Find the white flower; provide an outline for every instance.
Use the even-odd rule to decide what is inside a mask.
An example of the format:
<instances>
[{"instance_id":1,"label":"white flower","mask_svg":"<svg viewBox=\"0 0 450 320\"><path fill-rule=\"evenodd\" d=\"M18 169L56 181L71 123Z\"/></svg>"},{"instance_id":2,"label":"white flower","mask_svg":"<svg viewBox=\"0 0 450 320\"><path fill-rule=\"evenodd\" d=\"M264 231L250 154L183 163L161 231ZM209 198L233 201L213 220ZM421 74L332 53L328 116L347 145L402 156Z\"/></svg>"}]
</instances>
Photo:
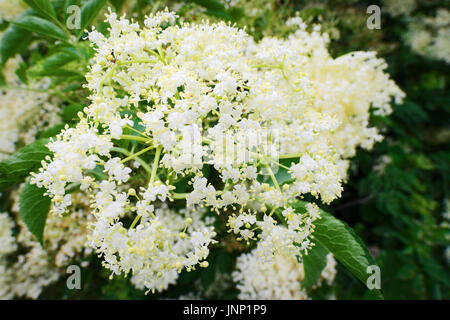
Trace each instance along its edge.
<instances>
[{"instance_id":1,"label":"white flower","mask_svg":"<svg viewBox=\"0 0 450 320\"><path fill-rule=\"evenodd\" d=\"M131 173L131 169L127 167L125 167L121 162L120 164L121 159L117 157L116 157L107 161L104 165L105 171L111 176L113 176L116 181L121 182L125 182L130 178L129 173Z\"/></svg>"},{"instance_id":2,"label":"white flower","mask_svg":"<svg viewBox=\"0 0 450 320\"><path fill-rule=\"evenodd\" d=\"M244 300L305 300L309 298L301 286L301 282L305 277L303 265L298 263L295 258L280 256L276 256L272 263L261 263L256 251L239 256L237 262L236 271L232 272L233 279L237 284L239 291L238 298Z\"/></svg>"},{"instance_id":3,"label":"white flower","mask_svg":"<svg viewBox=\"0 0 450 320\"><path fill-rule=\"evenodd\" d=\"M267 37L256 43L245 31L225 23L175 24L177 18L174 13L163 11L146 17L143 27L111 12L106 16L110 27L108 37L93 31L90 36L95 51L92 66L86 76L90 102L75 128L67 127L47 145L54 155L45 160L39 172L33 174L32 183L45 188L52 199L52 212L63 213L71 203L65 191L68 184L79 184L92 194L93 223L91 245L102 256L104 265L114 274L132 273L135 286L158 292L176 281L179 272L207 266L206 259L216 233L200 219L207 209L228 216L228 227L238 240L256 242L255 254L261 261L272 262L279 257L294 261L312 246L310 238L314 228L314 220L319 218L319 207L308 203L300 213L290 206L299 197L309 193L325 204L340 196L349 164L348 159L354 155L357 147L370 148L382 138L377 129L368 127L371 107L380 115L390 114L392 97L399 103L404 95L384 71L388 65L372 52L354 52L335 59L327 51L328 35L320 33L318 25L310 34L301 19L296 18L287 24L299 27L293 35L280 39ZM176 199L186 199L186 209L177 214L166 205ZM276 168L284 171L283 185L278 182ZM176 190L183 183L186 191L177 194ZM140 166L124 166L129 161L138 162ZM122 134L125 127L134 134ZM103 173L92 172L103 166ZM292 159L287 165L283 159Z\"/></svg>"}]
</instances>

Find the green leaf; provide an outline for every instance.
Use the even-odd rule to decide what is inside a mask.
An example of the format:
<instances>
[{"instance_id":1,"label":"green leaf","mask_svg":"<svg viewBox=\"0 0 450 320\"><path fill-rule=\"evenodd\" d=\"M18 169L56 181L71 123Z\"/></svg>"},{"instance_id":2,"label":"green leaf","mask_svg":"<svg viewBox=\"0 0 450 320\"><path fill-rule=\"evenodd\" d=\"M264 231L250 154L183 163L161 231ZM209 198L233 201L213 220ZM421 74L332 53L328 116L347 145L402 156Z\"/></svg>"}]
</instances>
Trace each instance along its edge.
<instances>
[{"instance_id":1,"label":"green leaf","mask_svg":"<svg viewBox=\"0 0 450 320\"><path fill-rule=\"evenodd\" d=\"M19 200L19 210L21 218L29 230L43 246L43 236L46 219L50 208L51 202L50 197L44 196L45 188L40 188L27 182L20 193Z\"/></svg>"},{"instance_id":2,"label":"green leaf","mask_svg":"<svg viewBox=\"0 0 450 320\"><path fill-rule=\"evenodd\" d=\"M233 259L232 257L225 249L221 248L220 250L219 248L217 255L215 259L215 265L217 265L219 271L223 273L228 273L232 271L233 263Z\"/></svg>"},{"instance_id":3,"label":"green leaf","mask_svg":"<svg viewBox=\"0 0 450 320\"><path fill-rule=\"evenodd\" d=\"M106 0L89 0L89 1L85 3L81 10L81 27L78 36L81 36L84 32L84 31L93 21L100 11L105 5L106 4Z\"/></svg>"},{"instance_id":4,"label":"green leaf","mask_svg":"<svg viewBox=\"0 0 450 320\"><path fill-rule=\"evenodd\" d=\"M4 32L0 42L0 47L1 63L5 64L9 58L13 57L13 56L22 51L22 49L26 48L31 41L32 35L29 31L16 25L11 24L5 32Z\"/></svg>"},{"instance_id":5,"label":"green leaf","mask_svg":"<svg viewBox=\"0 0 450 320\"><path fill-rule=\"evenodd\" d=\"M82 105L69 105L62 110L62 115L61 113L62 118L66 121L71 121L79 119L78 114L78 113L83 111L84 106Z\"/></svg>"},{"instance_id":6,"label":"green leaf","mask_svg":"<svg viewBox=\"0 0 450 320\"><path fill-rule=\"evenodd\" d=\"M366 281L371 274L367 273L367 267L376 264L365 245L352 229L343 222L323 210L320 210L321 218L315 221L315 230L313 234L315 241L331 252L337 260L341 263L366 286ZM382 299L382 293L375 289L370 291L372 298ZM292 206L297 209L304 208L306 202L299 201Z\"/></svg>"},{"instance_id":7,"label":"green leaf","mask_svg":"<svg viewBox=\"0 0 450 320\"><path fill-rule=\"evenodd\" d=\"M58 124L49 128L40 134L39 138L41 139L44 138L48 138L53 137L60 133L63 128L64 130L65 124L63 123L59 123L61 124Z\"/></svg>"},{"instance_id":8,"label":"green leaf","mask_svg":"<svg viewBox=\"0 0 450 320\"><path fill-rule=\"evenodd\" d=\"M125 2L125 0L109 0L109 1L114 7L117 12L119 12L120 11L122 7Z\"/></svg>"},{"instance_id":9,"label":"green leaf","mask_svg":"<svg viewBox=\"0 0 450 320\"><path fill-rule=\"evenodd\" d=\"M42 35L47 36L60 40L67 40L68 38L64 31L54 24L53 23L39 17L27 15L28 16L21 16L12 23L22 28L32 32L36 32Z\"/></svg>"},{"instance_id":10,"label":"green leaf","mask_svg":"<svg viewBox=\"0 0 450 320\"><path fill-rule=\"evenodd\" d=\"M78 55L74 52L71 50L67 48L67 49L57 53L45 59L41 62L43 70L47 70L57 68L66 65L66 64L75 60L78 59Z\"/></svg>"},{"instance_id":11,"label":"green leaf","mask_svg":"<svg viewBox=\"0 0 450 320\"><path fill-rule=\"evenodd\" d=\"M63 92L70 92L82 89L83 88L82 84L78 84L74 83L76 84L71 84L66 87L61 91Z\"/></svg>"},{"instance_id":12,"label":"green leaf","mask_svg":"<svg viewBox=\"0 0 450 320\"><path fill-rule=\"evenodd\" d=\"M425 255L419 252L418 256L421 263L425 272L430 278L435 280L436 282L441 283L450 288L450 274L449 270L442 267L430 254Z\"/></svg>"},{"instance_id":13,"label":"green leaf","mask_svg":"<svg viewBox=\"0 0 450 320\"><path fill-rule=\"evenodd\" d=\"M425 170L431 170L435 169L435 166L431 160L423 154L414 154L416 155L411 155L411 157L412 159L419 168Z\"/></svg>"},{"instance_id":14,"label":"green leaf","mask_svg":"<svg viewBox=\"0 0 450 320\"><path fill-rule=\"evenodd\" d=\"M16 74L22 83L27 84L28 84L27 77L27 67L28 67L26 63L22 62L19 65L19 66L15 73L17 73Z\"/></svg>"},{"instance_id":15,"label":"green leaf","mask_svg":"<svg viewBox=\"0 0 450 320\"><path fill-rule=\"evenodd\" d=\"M227 21L230 20L231 20L231 16L225 11L217 11L211 10L208 10L204 11L205 14L211 16L219 18Z\"/></svg>"},{"instance_id":16,"label":"green leaf","mask_svg":"<svg viewBox=\"0 0 450 320\"><path fill-rule=\"evenodd\" d=\"M28 4L31 8L40 13L44 16L51 19L56 19L56 14L54 9L52 5L51 4L50 0L24 0L24 2Z\"/></svg>"},{"instance_id":17,"label":"green leaf","mask_svg":"<svg viewBox=\"0 0 450 320\"><path fill-rule=\"evenodd\" d=\"M200 280L203 287L205 289L209 288L210 286L214 281L216 269L216 265L214 263L210 263L210 265L206 268L202 268L200 274Z\"/></svg>"},{"instance_id":18,"label":"green leaf","mask_svg":"<svg viewBox=\"0 0 450 320\"><path fill-rule=\"evenodd\" d=\"M302 282L302 287L307 289L316 284L319 280L321 273L325 267L327 263L327 256L329 252L328 250L317 242L316 242L314 247L308 252L308 254L303 256L303 262L305 274L305 278Z\"/></svg>"},{"instance_id":19,"label":"green leaf","mask_svg":"<svg viewBox=\"0 0 450 320\"><path fill-rule=\"evenodd\" d=\"M69 70L61 68L57 68L55 69L51 69L43 70L38 73L38 75L43 76L56 76L63 77L66 79L68 79L70 77L79 77L83 79L83 78L82 74L72 70Z\"/></svg>"},{"instance_id":20,"label":"green leaf","mask_svg":"<svg viewBox=\"0 0 450 320\"><path fill-rule=\"evenodd\" d=\"M4 190L12 185L23 182L30 172L35 171L41 166L41 162L46 156L51 154L46 145L50 141L47 139L40 139L22 148L4 161L0 162L0 190Z\"/></svg>"},{"instance_id":21,"label":"green leaf","mask_svg":"<svg viewBox=\"0 0 450 320\"><path fill-rule=\"evenodd\" d=\"M198 5L203 7L208 10L213 11L217 11L226 12L226 8L225 7L220 1L216 0L189 0L186 2L190 2L198 4Z\"/></svg>"},{"instance_id":22,"label":"green leaf","mask_svg":"<svg viewBox=\"0 0 450 320\"><path fill-rule=\"evenodd\" d=\"M209 15L221 18L226 20L230 20L233 18L232 17L229 13L224 5L224 4L217 0L190 0L186 2L191 2L196 4L206 9L204 13L208 15Z\"/></svg>"},{"instance_id":23,"label":"green leaf","mask_svg":"<svg viewBox=\"0 0 450 320\"><path fill-rule=\"evenodd\" d=\"M278 166L278 169L276 173L275 172L275 177L279 185L282 186L283 184L291 182L295 180L296 179L293 179L291 175L285 167L291 167L292 163L298 163L299 159L298 158L296 159L283 159L279 160L279 163L283 166ZM271 179L269 182L270 185L274 185ZM273 164L270 165L275 166L277 165L272 163Z\"/></svg>"},{"instance_id":24,"label":"green leaf","mask_svg":"<svg viewBox=\"0 0 450 320\"><path fill-rule=\"evenodd\" d=\"M272 171L273 171L275 178L280 186L282 186L285 184L293 182L296 179L293 179L291 175L285 167L290 167L292 163L298 163L299 159L295 159L280 159L279 162L280 166L275 163L271 162L270 165ZM263 176L258 177L258 181L267 183L271 186L274 186L274 183L271 177L267 173Z\"/></svg>"}]
</instances>

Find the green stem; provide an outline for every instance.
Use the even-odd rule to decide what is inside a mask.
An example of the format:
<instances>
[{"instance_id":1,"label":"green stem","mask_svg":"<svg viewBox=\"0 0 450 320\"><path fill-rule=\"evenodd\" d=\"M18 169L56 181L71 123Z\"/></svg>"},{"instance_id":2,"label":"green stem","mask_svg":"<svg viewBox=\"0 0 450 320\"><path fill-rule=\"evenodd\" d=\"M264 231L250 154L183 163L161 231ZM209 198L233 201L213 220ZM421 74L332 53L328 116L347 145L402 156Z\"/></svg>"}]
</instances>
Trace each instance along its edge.
<instances>
[{"instance_id":1,"label":"green stem","mask_svg":"<svg viewBox=\"0 0 450 320\"><path fill-rule=\"evenodd\" d=\"M144 137L145 137L149 139L152 139L146 135L138 130L137 130L134 128L128 125L125 125L125 127L143 136Z\"/></svg>"},{"instance_id":2,"label":"green stem","mask_svg":"<svg viewBox=\"0 0 450 320\"><path fill-rule=\"evenodd\" d=\"M142 215L137 215L133 221L130 227L130 229L133 229L139 220L140 220L141 216Z\"/></svg>"},{"instance_id":3,"label":"green stem","mask_svg":"<svg viewBox=\"0 0 450 320\"><path fill-rule=\"evenodd\" d=\"M272 181L276 187L280 192L282 192L280 187L274 174L272 170L269 165L266 164L266 166L269 172L270 178L271 176Z\"/></svg>"},{"instance_id":4,"label":"green stem","mask_svg":"<svg viewBox=\"0 0 450 320\"><path fill-rule=\"evenodd\" d=\"M270 158L266 158L268 159L279 166L287 170L290 170L290 168L286 166L285 166L278 162Z\"/></svg>"},{"instance_id":5,"label":"green stem","mask_svg":"<svg viewBox=\"0 0 450 320\"><path fill-rule=\"evenodd\" d=\"M136 161L138 161L146 171L149 175L150 174L152 170L151 169L146 162L139 157L135 157L136 159ZM113 151L121 153L127 156L130 156L131 154L128 150L121 148L117 147L113 147L112 149L111 147L111 151Z\"/></svg>"},{"instance_id":6,"label":"green stem","mask_svg":"<svg viewBox=\"0 0 450 320\"><path fill-rule=\"evenodd\" d=\"M153 164L149 185L152 185L154 181L157 176L157 174L156 174L159 163L159 161L162 149L162 146L158 146L156 150L156 152Z\"/></svg>"},{"instance_id":7,"label":"green stem","mask_svg":"<svg viewBox=\"0 0 450 320\"><path fill-rule=\"evenodd\" d=\"M149 183L150 186L154 181L157 176L156 174L162 149L162 146L158 146L156 150L155 158L154 159L153 166L151 171L151 175ZM137 215L133 221L130 227L132 230L135 226L139 221L141 217L141 215ZM154 214L150 212L151 216L155 219L155 215Z\"/></svg>"},{"instance_id":8,"label":"green stem","mask_svg":"<svg viewBox=\"0 0 450 320\"><path fill-rule=\"evenodd\" d=\"M277 208L278 207L273 207L273 208L270 213L269 216L270 217L271 217Z\"/></svg>"},{"instance_id":9,"label":"green stem","mask_svg":"<svg viewBox=\"0 0 450 320\"><path fill-rule=\"evenodd\" d=\"M125 140L130 140L143 142L147 143L151 141L152 140L147 138L131 135L122 135L121 134L120 139Z\"/></svg>"},{"instance_id":10,"label":"green stem","mask_svg":"<svg viewBox=\"0 0 450 320\"><path fill-rule=\"evenodd\" d=\"M144 153L154 148L155 147L151 146L149 147L148 147L144 149L140 150L140 151L133 154L132 154L126 158L121 161L120 163L124 163L135 158Z\"/></svg>"},{"instance_id":11,"label":"green stem","mask_svg":"<svg viewBox=\"0 0 450 320\"><path fill-rule=\"evenodd\" d=\"M298 158L299 158L303 155L301 154L284 154L286 155L281 155L277 158L282 159Z\"/></svg>"},{"instance_id":12,"label":"green stem","mask_svg":"<svg viewBox=\"0 0 450 320\"><path fill-rule=\"evenodd\" d=\"M275 213L278 218L282 224L286 226L287 227L288 225L283 216L280 212L277 211L277 210L279 207L274 206L276 207L273 207L269 215L270 218L274 213Z\"/></svg>"},{"instance_id":13,"label":"green stem","mask_svg":"<svg viewBox=\"0 0 450 320\"><path fill-rule=\"evenodd\" d=\"M115 70L117 69L118 65L117 63L113 68L111 68L101 81L99 85L99 90L97 91L101 92L101 90L103 87L105 81L109 78L111 83L112 76Z\"/></svg>"},{"instance_id":14,"label":"green stem","mask_svg":"<svg viewBox=\"0 0 450 320\"><path fill-rule=\"evenodd\" d=\"M172 193L171 196L171 198L177 200L186 199L186 197L190 194L188 193Z\"/></svg>"}]
</instances>

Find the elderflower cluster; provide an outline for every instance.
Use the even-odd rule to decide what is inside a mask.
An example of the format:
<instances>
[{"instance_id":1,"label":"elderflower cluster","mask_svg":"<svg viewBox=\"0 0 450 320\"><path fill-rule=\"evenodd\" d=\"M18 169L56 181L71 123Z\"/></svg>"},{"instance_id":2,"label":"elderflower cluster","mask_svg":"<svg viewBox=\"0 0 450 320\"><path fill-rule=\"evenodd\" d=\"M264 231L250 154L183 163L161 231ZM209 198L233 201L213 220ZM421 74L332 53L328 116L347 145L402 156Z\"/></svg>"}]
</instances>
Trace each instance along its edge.
<instances>
[{"instance_id":1,"label":"elderflower cluster","mask_svg":"<svg viewBox=\"0 0 450 320\"><path fill-rule=\"evenodd\" d=\"M18 233L17 237L12 236L12 229L14 225L11 218L5 213L0 214L0 237L1 241L0 258L0 299L25 298L37 299L44 288L60 279L66 272L66 267L75 262L79 263L93 251L88 245L88 225L92 218L88 213L89 199L80 193L74 194L74 203L71 207L71 214L61 217L54 215L48 217L44 233L44 248L35 239L18 216L18 191L13 196L14 203L11 210L17 217ZM88 261L82 261L81 265L86 266Z\"/></svg>"},{"instance_id":2,"label":"elderflower cluster","mask_svg":"<svg viewBox=\"0 0 450 320\"><path fill-rule=\"evenodd\" d=\"M392 159L391 156L387 155L383 155L377 159L376 159L375 163L373 167L373 171L377 173L379 176L383 175L386 168L387 167L392 163Z\"/></svg>"},{"instance_id":3,"label":"elderflower cluster","mask_svg":"<svg viewBox=\"0 0 450 320\"><path fill-rule=\"evenodd\" d=\"M72 204L69 209L69 213L62 217L54 215L48 217L44 231L44 249L52 258L51 264L58 268L63 268L69 265L71 262L80 260L90 255L92 250L88 245L89 226L93 220L93 216L90 212L90 204L89 197L79 191L72 194ZM23 246L32 248L37 247L41 248L39 244L28 230L21 220L17 218L20 229L18 237L18 242ZM13 196L14 204L11 210L18 218L19 215L18 197L18 193Z\"/></svg>"},{"instance_id":4,"label":"elderflower cluster","mask_svg":"<svg viewBox=\"0 0 450 320\"><path fill-rule=\"evenodd\" d=\"M417 5L416 0L400 0L402 1L394 0L383 0L382 4L382 10L388 12L391 16L395 17L404 15L408 16L413 12Z\"/></svg>"},{"instance_id":5,"label":"elderflower cluster","mask_svg":"<svg viewBox=\"0 0 450 320\"><path fill-rule=\"evenodd\" d=\"M1 243L0 251L0 255L2 258L6 255L16 250L16 247L15 238L13 237L12 230L14 226L14 223L11 218L7 213L1 213L0 216L0 240L1 238L0 245Z\"/></svg>"},{"instance_id":6,"label":"elderflower cluster","mask_svg":"<svg viewBox=\"0 0 450 320\"><path fill-rule=\"evenodd\" d=\"M27 6L23 0L0 0L0 20L12 21L13 20L23 12L26 10Z\"/></svg>"},{"instance_id":7,"label":"elderflower cluster","mask_svg":"<svg viewBox=\"0 0 450 320\"><path fill-rule=\"evenodd\" d=\"M11 271L8 267L8 255L9 255L17 250L17 244L13 234L14 223L10 216L6 213L0 213L0 298L1 300L13 298L14 295L9 288L10 288Z\"/></svg>"},{"instance_id":8,"label":"elderflower cluster","mask_svg":"<svg viewBox=\"0 0 450 320\"><path fill-rule=\"evenodd\" d=\"M405 95L398 87L385 71L387 64L383 59L377 58L375 52L352 52L336 58L332 58L327 49L329 39L328 35L320 33L320 26L316 26L312 32L306 31L306 26L298 16L287 21L287 24L296 24L300 28L286 40L272 39L264 39L256 51L262 54L272 53L276 58L276 50L269 48L283 48L282 54L292 74L303 72L310 75L312 102L314 109L326 114L332 114L339 122L338 127L332 131L329 137L341 158L346 159L354 156L357 148L371 149L374 143L379 141L383 138L375 127L369 127L370 110L376 115L386 116L392 112L391 103L393 99L396 104L401 103Z\"/></svg>"},{"instance_id":9,"label":"elderflower cluster","mask_svg":"<svg viewBox=\"0 0 450 320\"><path fill-rule=\"evenodd\" d=\"M246 14L250 17L255 17L260 16L265 13L263 12L266 10L271 10L273 4L270 2L262 0L251 1L239 0L225 0L225 3L230 7L235 7L242 8L244 9Z\"/></svg>"},{"instance_id":10,"label":"elderflower cluster","mask_svg":"<svg viewBox=\"0 0 450 320\"><path fill-rule=\"evenodd\" d=\"M206 268L208 264L205 260L209 253L208 246L214 242L215 231L202 220L202 211L192 212L188 210L182 210L177 214L164 204L160 208L153 209L150 215L142 216L142 222L135 228L126 229L122 223L109 219L102 208L94 211L97 221L94 225L92 237L92 245L104 258L103 265L115 274L132 272L132 283L138 288L142 289L146 288L152 292L165 290L171 284L175 283L181 270L185 268L189 271L195 268L196 264ZM100 190L96 197L96 202L101 197L111 196Z\"/></svg>"},{"instance_id":11,"label":"elderflower cluster","mask_svg":"<svg viewBox=\"0 0 450 320\"><path fill-rule=\"evenodd\" d=\"M294 257L276 256L272 263L261 263L258 256L257 252L254 250L249 253L243 254L237 258L236 270L232 273L233 279L236 284L237 288L240 292L238 298L244 300L308 300L308 295L302 285L305 275L304 267L302 263L298 263ZM329 284L333 283L336 273L336 262L330 252L327 256L327 263L321 274L317 284L312 287L318 288L324 280Z\"/></svg>"},{"instance_id":12,"label":"elderflower cluster","mask_svg":"<svg viewBox=\"0 0 450 320\"><path fill-rule=\"evenodd\" d=\"M318 281L313 287L317 288L318 287L324 282L325 282L330 286L332 285L335 279L337 272L336 268L337 264L336 260L335 260L333 255L329 252L326 257L326 264L324 268L321 273Z\"/></svg>"},{"instance_id":13,"label":"elderflower cluster","mask_svg":"<svg viewBox=\"0 0 450 320\"><path fill-rule=\"evenodd\" d=\"M308 203L303 210L294 210L292 203L308 193L327 204L340 196L347 169L347 158L354 155L356 147L370 148L381 137L374 128L368 128L369 108L380 114L389 114L391 97L400 102L403 94L383 71L387 65L373 54L360 52L334 59L328 54L325 34L306 32L297 17L298 31L286 39L266 38L258 43L244 31L225 23L177 24L177 15L166 10L146 17L143 27L110 11L106 18L110 26L108 37L93 29L88 35L96 52L90 71L86 76L91 102L79 116L81 121L73 128L67 127L47 145L53 156L46 159L38 172L34 173L31 182L46 189L53 202L53 213L62 215L74 200L68 190L74 185L91 194L91 206L95 219L92 225L91 245L103 258L104 264L114 275L131 273L136 285L151 291L162 290L175 281L179 272L207 266L208 246L214 243L215 232L203 219L207 211L225 215L231 232L241 240L256 242L256 254L262 261L272 261L276 255L294 259L311 246L309 238L319 217L318 205ZM167 205L175 200L186 200L186 208L177 213ZM275 175L283 171L290 177L281 184ZM185 186L185 192L176 192L181 183Z\"/></svg>"},{"instance_id":14,"label":"elderflower cluster","mask_svg":"<svg viewBox=\"0 0 450 320\"><path fill-rule=\"evenodd\" d=\"M57 110L57 99L51 97L46 91L49 85L49 78L44 78L38 82L31 84L27 87L22 83L16 73L22 60L19 56L9 59L3 69L3 73L7 87L0 89L0 160L5 159L16 150L16 146L19 141L28 144L34 141L37 133L41 130L55 125L60 121Z\"/></svg>"},{"instance_id":15,"label":"elderflower cluster","mask_svg":"<svg viewBox=\"0 0 450 320\"><path fill-rule=\"evenodd\" d=\"M189 287L190 291L177 297L178 300L191 300L214 299L227 299L226 292L229 290L234 288L234 284L230 273L220 271L214 273L214 277L211 282L206 288L202 282L201 277L195 280L192 287Z\"/></svg>"},{"instance_id":16,"label":"elderflower cluster","mask_svg":"<svg viewBox=\"0 0 450 320\"><path fill-rule=\"evenodd\" d=\"M443 219L443 220L440 225L442 227L447 231L446 234L446 239L450 241L450 199L446 198L444 201L443 205L443 209L444 209L441 215ZM447 246L444 250L443 254L445 259L446 263L450 265L450 246Z\"/></svg>"},{"instance_id":17,"label":"elderflower cluster","mask_svg":"<svg viewBox=\"0 0 450 320\"><path fill-rule=\"evenodd\" d=\"M408 36L408 41L413 51L423 56L429 57L433 59L442 60L450 64L450 11L446 9L441 8L436 11L435 17L424 17L422 16L413 18L409 26Z\"/></svg>"}]
</instances>

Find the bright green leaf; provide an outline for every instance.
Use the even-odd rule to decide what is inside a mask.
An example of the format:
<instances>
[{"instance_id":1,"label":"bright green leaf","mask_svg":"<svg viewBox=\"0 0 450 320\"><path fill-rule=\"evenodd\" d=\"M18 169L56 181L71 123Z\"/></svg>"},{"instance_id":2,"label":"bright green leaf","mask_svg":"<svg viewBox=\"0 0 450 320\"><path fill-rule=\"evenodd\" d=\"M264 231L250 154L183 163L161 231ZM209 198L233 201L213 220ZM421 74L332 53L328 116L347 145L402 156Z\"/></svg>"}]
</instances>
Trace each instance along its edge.
<instances>
[{"instance_id":1,"label":"bright green leaf","mask_svg":"<svg viewBox=\"0 0 450 320\"><path fill-rule=\"evenodd\" d=\"M46 146L49 140L47 139L40 139L22 148L4 161L0 162L0 190L4 190L12 185L22 182L28 176L30 172L35 171L41 166L41 162L50 152Z\"/></svg>"},{"instance_id":2,"label":"bright green leaf","mask_svg":"<svg viewBox=\"0 0 450 320\"><path fill-rule=\"evenodd\" d=\"M206 9L205 14L221 18L227 20L231 20L232 18L227 9L222 2L221 2L217 0L189 0L188 2L196 3L198 5Z\"/></svg>"},{"instance_id":3,"label":"bright green leaf","mask_svg":"<svg viewBox=\"0 0 450 320\"><path fill-rule=\"evenodd\" d=\"M365 245L352 229L343 222L323 210L320 210L321 218L315 221L315 226L314 237L315 241L324 247L332 253L336 259L344 265L348 269L365 285L368 278L371 274L367 273L367 267L376 264ZM298 201L292 206L297 209L304 208L306 202L302 201ZM381 292L375 289L371 291L371 296L375 298L382 298Z\"/></svg>"},{"instance_id":4,"label":"bright green leaf","mask_svg":"<svg viewBox=\"0 0 450 320\"><path fill-rule=\"evenodd\" d=\"M64 31L54 24L53 23L39 17L33 16L27 15L29 16L22 16L15 20L13 23L18 26L29 31L39 33L39 34L60 40L67 40L68 38Z\"/></svg>"},{"instance_id":5,"label":"bright green leaf","mask_svg":"<svg viewBox=\"0 0 450 320\"><path fill-rule=\"evenodd\" d=\"M65 125L64 123L59 123L61 124L58 124L49 128L40 134L39 138L48 138L53 137L60 133L62 129L63 129Z\"/></svg>"},{"instance_id":6,"label":"bright green leaf","mask_svg":"<svg viewBox=\"0 0 450 320\"><path fill-rule=\"evenodd\" d=\"M39 242L43 245L43 236L46 219L50 208L51 201L49 197L44 196L45 188L40 188L27 182L20 193L19 200L19 208L20 216L30 232L34 235Z\"/></svg>"},{"instance_id":7,"label":"bright green leaf","mask_svg":"<svg viewBox=\"0 0 450 320\"><path fill-rule=\"evenodd\" d=\"M62 110L62 118L66 121L70 121L77 120L78 118L78 113L83 111L84 106L82 105L69 105Z\"/></svg>"},{"instance_id":8,"label":"bright green leaf","mask_svg":"<svg viewBox=\"0 0 450 320\"><path fill-rule=\"evenodd\" d=\"M82 74L72 70L69 70L61 68L57 68L55 69L49 69L43 70L38 73L41 76L58 76L63 77L67 79L70 77L79 77L83 78Z\"/></svg>"},{"instance_id":9,"label":"bright green leaf","mask_svg":"<svg viewBox=\"0 0 450 320\"><path fill-rule=\"evenodd\" d=\"M327 256L329 252L325 247L316 242L314 247L308 252L308 254L303 256L303 262L305 274L305 278L302 282L302 287L309 288L318 282L322 271L325 267L327 263Z\"/></svg>"},{"instance_id":10,"label":"bright green leaf","mask_svg":"<svg viewBox=\"0 0 450 320\"><path fill-rule=\"evenodd\" d=\"M51 19L55 19L56 18L56 14L54 9L50 1L51 0L24 0L24 2L28 4L31 8L40 13L46 17Z\"/></svg>"},{"instance_id":11,"label":"bright green leaf","mask_svg":"<svg viewBox=\"0 0 450 320\"><path fill-rule=\"evenodd\" d=\"M50 56L42 61L42 68L45 70L51 69L58 68L64 65L77 59L78 59L78 55L74 52L68 49L67 49Z\"/></svg>"},{"instance_id":12,"label":"bright green leaf","mask_svg":"<svg viewBox=\"0 0 450 320\"><path fill-rule=\"evenodd\" d=\"M89 1L85 3L81 10L81 27L78 36L81 36L86 28L90 25L99 13L101 9L105 6L106 2L106 0L89 0Z\"/></svg>"},{"instance_id":13,"label":"bright green leaf","mask_svg":"<svg viewBox=\"0 0 450 320\"><path fill-rule=\"evenodd\" d=\"M218 11L225 12L226 12L226 8L225 8L224 4L217 0L190 0L186 2L192 2L198 4L198 5L203 7L208 10L213 11L220 12Z\"/></svg>"},{"instance_id":14,"label":"bright green leaf","mask_svg":"<svg viewBox=\"0 0 450 320\"><path fill-rule=\"evenodd\" d=\"M125 0L109 0L109 1L114 7L117 12L119 12L125 2Z\"/></svg>"},{"instance_id":15,"label":"bright green leaf","mask_svg":"<svg viewBox=\"0 0 450 320\"><path fill-rule=\"evenodd\" d=\"M6 63L8 59L12 57L18 53L23 49L28 46L29 42L31 41L32 35L29 31L16 25L11 24L1 37L0 46L1 63L4 64Z\"/></svg>"}]
</instances>

